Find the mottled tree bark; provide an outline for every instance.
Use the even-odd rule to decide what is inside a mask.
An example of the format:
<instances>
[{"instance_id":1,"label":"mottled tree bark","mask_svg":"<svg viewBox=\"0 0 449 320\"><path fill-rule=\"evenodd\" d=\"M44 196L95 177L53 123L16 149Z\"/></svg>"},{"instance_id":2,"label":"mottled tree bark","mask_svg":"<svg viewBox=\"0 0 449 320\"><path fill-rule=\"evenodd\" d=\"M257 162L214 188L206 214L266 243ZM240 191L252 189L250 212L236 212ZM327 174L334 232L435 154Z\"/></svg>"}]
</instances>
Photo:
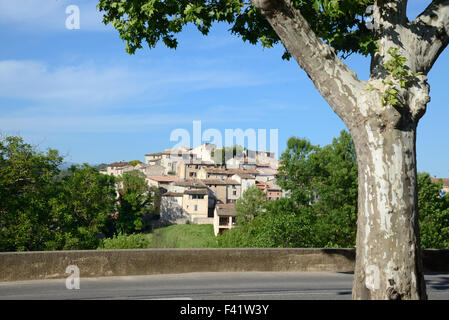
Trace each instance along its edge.
<instances>
[{"instance_id":1,"label":"mottled tree bark","mask_svg":"<svg viewBox=\"0 0 449 320\"><path fill-rule=\"evenodd\" d=\"M411 24L406 17L407 1L375 1L374 15L381 27L377 30L379 50L371 60L371 79L362 82L338 57L332 48L316 37L306 21L290 0L254 0L254 4L268 20L286 48L305 71L322 95L347 126L353 138L357 152L359 189L356 252L356 265L353 289L353 299L427 299L420 252L417 197L416 149L416 131L419 119L423 116L430 98L426 75L439 55L449 43L449 0L436 0ZM384 66L388 59L387 50L394 47L399 49L399 54L407 59L406 68L411 72L422 72L398 92L399 106L383 105L382 98L387 86L384 81L389 76Z\"/></svg>"},{"instance_id":2,"label":"mottled tree bark","mask_svg":"<svg viewBox=\"0 0 449 320\"><path fill-rule=\"evenodd\" d=\"M375 128L376 124L367 122L365 128L359 128L353 134L357 152L359 188L356 259L355 274L353 288L353 299L425 299L426 295L420 251L417 200L416 175L416 126L412 124L407 124L403 127L397 128Z\"/></svg>"}]
</instances>

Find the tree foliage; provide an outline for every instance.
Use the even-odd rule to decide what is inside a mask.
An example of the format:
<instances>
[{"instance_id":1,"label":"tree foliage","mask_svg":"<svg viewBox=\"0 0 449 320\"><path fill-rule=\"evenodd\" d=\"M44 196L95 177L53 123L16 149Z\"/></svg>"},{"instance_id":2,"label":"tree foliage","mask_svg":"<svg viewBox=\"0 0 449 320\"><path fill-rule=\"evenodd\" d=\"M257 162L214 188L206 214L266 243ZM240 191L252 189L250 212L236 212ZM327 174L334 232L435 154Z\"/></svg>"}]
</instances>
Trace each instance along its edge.
<instances>
[{"instance_id":1,"label":"tree foliage","mask_svg":"<svg viewBox=\"0 0 449 320\"><path fill-rule=\"evenodd\" d=\"M260 189L255 186L252 186L245 190L245 191L240 198L236 201L235 206L237 221L238 224L241 224L251 220L263 212L263 205L266 200L266 196L264 192Z\"/></svg>"},{"instance_id":2,"label":"tree foliage","mask_svg":"<svg viewBox=\"0 0 449 320\"><path fill-rule=\"evenodd\" d=\"M160 40L169 48L175 48L179 45L176 36L189 23L194 24L202 34L207 35L214 23L223 22L230 24L230 32L253 44L259 43L264 47L271 47L280 42L279 38L263 15L249 2L241 0L201 0L197 1L181 0L99 0L98 8L103 14L103 23L112 25L118 31L120 36L126 42L126 50L132 54L146 42L149 47L153 49ZM375 1L371 0L295 0L294 4L301 12L315 33L338 51L345 55L354 52L366 55L371 54L376 50L375 38L373 33L367 28L365 23L370 13L367 7ZM290 54L286 51L282 58L289 58Z\"/></svg>"},{"instance_id":3,"label":"tree foliage","mask_svg":"<svg viewBox=\"0 0 449 320\"><path fill-rule=\"evenodd\" d=\"M53 234L53 239L47 242L47 249L59 250L70 249L93 249L98 246L100 236L105 236L112 235L111 222L115 207L116 196L115 187L115 180L112 176L101 174L93 167L86 164L80 166L72 166L69 170L71 174L62 179L60 182L55 184L57 192L53 198L49 201L52 219L56 222Z\"/></svg>"},{"instance_id":4,"label":"tree foliage","mask_svg":"<svg viewBox=\"0 0 449 320\"><path fill-rule=\"evenodd\" d=\"M340 137L334 139L331 145L323 147L313 145L305 139L289 138L286 151L282 154L278 180L279 185L290 194L290 198L267 202L257 216L240 221L237 227L223 234L222 245L226 246L301 247L351 247L355 246L357 207L357 166L354 146L350 136L346 131L342 131Z\"/></svg>"},{"instance_id":5,"label":"tree foliage","mask_svg":"<svg viewBox=\"0 0 449 320\"><path fill-rule=\"evenodd\" d=\"M243 206L240 211L246 214L246 219L241 219L236 227L219 237L220 245L226 247L351 247L355 246L357 210L357 166L355 150L349 133L342 130L340 137L333 139L332 144L322 147L311 144L307 139L289 138L286 151L281 155L278 182L281 187L289 193L290 197L264 203L258 202L262 208L257 215L251 218L249 206ZM418 193L419 219L422 248L449 248L449 195L441 196L442 183L438 184L432 182L428 173L419 173L418 178Z\"/></svg>"},{"instance_id":6,"label":"tree foliage","mask_svg":"<svg viewBox=\"0 0 449 320\"><path fill-rule=\"evenodd\" d=\"M128 162L129 165L134 166L135 166L142 163L140 160L132 160Z\"/></svg>"},{"instance_id":7,"label":"tree foliage","mask_svg":"<svg viewBox=\"0 0 449 320\"><path fill-rule=\"evenodd\" d=\"M341 131L340 137L333 139L332 144L322 147L313 145L306 139L290 138L287 144L287 150L281 155L281 165L279 171L279 185L285 190L289 191L293 200L301 206L309 206L316 217L315 223L319 226L315 232L323 239L319 242L324 246L351 246L355 245L358 188L357 181L357 166L355 148L348 131Z\"/></svg>"},{"instance_id":8,"label":"tree foliage","mask_svg":"<svg viewBox=\"0 0 449 320\"><path fill-rule=\"evenodd\" d=\"M10 136L0 139L0 251L24 251L80 249L96 249L101 242L101 238L125 231L136 230L124 228L120 223L126 223L125 215L130 212L140 214L155 213L155 206L150 206L148 197L141 192L146 187L141 185L142 180L136 179L131 173L123 178L122 203L126 205L117 208L116 180L112 176L100 174L96 168L85 164L81 166L73 166L66 170L60 171L63 160L56 150L50 149L43 153L35 147L24 142L22 138ZM113 218L118 208L122 215L118 221L119 225L114 224ZM158 199L154 196L151 200Z\"/></svg>"},{"instance_id":9,"label":"tree foliage","mask_svg":"<svg viewBox=\"0 0 449 320\"><path fill-rule=\"evenodd\" d=\"M45 248L46 242L53 234L53 220L49 209L49 200L55 195L55 189L51 181L59 172L58 168L62 162L62 158L56 150L49 149L45 152L39 152L32 146L26 143L19 137L5 137L0 140L0 251L13 251L36 250Z\"/></svg>"},{"instance_id":10,"label":"tree foliage","mask_svg":"<svg viewBox=\"0 0 449 320\"><path fill-rule=\"evenodd\" d=\"M419 216L421 240L421 244L423 248L449 248L449 195L441 196L440 192L442 189L442 181L438 184L431 182L430 175L427 173L422 173L418 175L418 196Z\"/></svg>"},{"instance_id":11,"label":"tree foliage","mask_svg":"<svg viewBox=\"0 0 449 320\"><path fill-rule=\"evenodd\" d=\"M128 171L130 172L125 172L118 182L118 195L119 193L118 201L117 214L115 220L116 230L120 233L128 234L143 230L145 227L145 216L148 216L158 214L157 207L158 195L158 191L152 188L148 185L142 172L138 171Z\"/></svg>"}]
</instances>

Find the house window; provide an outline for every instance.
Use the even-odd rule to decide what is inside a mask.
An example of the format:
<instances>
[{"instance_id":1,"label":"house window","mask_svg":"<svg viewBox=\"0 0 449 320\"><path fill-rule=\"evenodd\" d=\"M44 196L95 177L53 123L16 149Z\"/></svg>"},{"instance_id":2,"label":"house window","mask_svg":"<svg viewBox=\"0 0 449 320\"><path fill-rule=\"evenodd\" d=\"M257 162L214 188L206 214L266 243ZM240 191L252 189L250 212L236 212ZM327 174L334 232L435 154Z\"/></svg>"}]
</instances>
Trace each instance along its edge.
<instances>
[{"instance_id":1,"label":"house window","mask_svg":"<svg viewBox=\"0 0 449 320\"><path fill-rule=\"evenodd\" d=\"M229 217L219 217L219 225L224 226L230 225L229 224Z\"/></svg>"},{"instance_id":2,"label":"house window","mask_svg":"<svg viewBox=\"0 0 449 320\"><path fill-rule=\"evenodd\" d=\"M237 193L234 189L233 194L235 197Z\"/></svg>"},{"instance_id":3,"label":"house window","mask_svg":"<svg viewBox=\"0 0 449 320\"><path fill-rule=\"evenodd\" d=\"M189 198L190 200L195 199L204 199L204 195L189 195Z\"/></svg>"},{"instance_id":4,"label":"house window","mask_svg":"<svg viewBox=\"0 0 449 320\"><path fill-rule=\"evenodd\" d=\"M194 205L194 211L197 211L198 209L198 205Z\"/></svg>"}]
</instances>

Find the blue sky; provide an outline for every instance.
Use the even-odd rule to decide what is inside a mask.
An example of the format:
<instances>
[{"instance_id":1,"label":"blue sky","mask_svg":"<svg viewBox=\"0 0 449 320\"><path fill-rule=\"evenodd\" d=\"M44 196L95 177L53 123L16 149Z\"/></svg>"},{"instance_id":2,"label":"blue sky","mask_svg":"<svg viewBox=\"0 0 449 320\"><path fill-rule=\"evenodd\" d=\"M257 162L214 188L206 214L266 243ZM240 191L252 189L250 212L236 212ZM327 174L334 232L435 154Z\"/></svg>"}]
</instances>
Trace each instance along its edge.
<instances>
[{"instance_id":1,"label":"blue sky","mask_svg":"<svg viewBox=\"0 0 449 320\"><path fill-rule=\"evenodd\" d=\"M132 56L127 54L117 32L101 23L101 14L95 10L96 0L0 0L0 40L3 45L0 54L0 133L20 136L41 148L56 147L71 162L105 163L122 160L143 159L145 153L157 152L175 145L170 139L171 132L179 127L192 132L193 121L201 120L202 130L218 129L224 137L225 129L279 129L279 152L285 149L286 141L290 136L305 137L315 144L326 145L346 127L315 89L310 80L294 61L282 61L282 47L266 49L248 44L229 33L225 24L216 25L206 38L193 28L188 28L179 36L180 44L177 50L170 50L161 45L151 50L145 47ZM418 170L442 177L449 177L449 141L447 137L447 128L449 92L446 74L449 64L449 54L447 49L440 57L429 75L432 100L419 126L417 143L418 157ZM68 15L64 12L69 5L77 5L80 9L80 30L68 30L64 24ZM346 61L365 81L368 77L369 60L359 56L352 56ZM430 1L409 1L409 17L414 18Z\"/></svg>"}]
</instances>

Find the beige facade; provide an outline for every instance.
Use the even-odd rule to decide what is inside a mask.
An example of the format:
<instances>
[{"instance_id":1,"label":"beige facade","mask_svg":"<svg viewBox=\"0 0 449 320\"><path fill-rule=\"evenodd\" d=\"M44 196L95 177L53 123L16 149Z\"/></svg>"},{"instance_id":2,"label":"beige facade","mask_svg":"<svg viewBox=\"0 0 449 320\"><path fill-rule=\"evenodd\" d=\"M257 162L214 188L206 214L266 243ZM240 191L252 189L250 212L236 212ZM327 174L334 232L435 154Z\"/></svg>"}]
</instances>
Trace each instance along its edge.
<instances>
[{"instance_id":1,"label":"beige facade","mask_svg":"<svg viewBox=\"0 0 449 320\"><path fill-rule=\"evenodd\" d=\"M196 159L194 155L190 153L187 149L179 150L172 150L168 149L163 152L148 154L145 155L145 160L146 164L151 165L159 165L164 167L164 174L172 173L176 173L178 166L179 162L188 162Z\"/></svg>"},{"instance_id":2,"label":"beige facade","mask_svg":"<svg viewBox=\"0 0 449 320\"><path fill-rule=\"evenodd\" d=\"M213 207L210 209L210 199L208 189L203 189L194 188L190 189L186 189L183 193L169 191L163 194L161 198L161 220L177 223L184 223L188 220L193 223L198 224L213 224Z\"/></svg>"},{"instance_id":3,"label":"beige facade","mask_svg":"<svg viewBox=\"0 0 449 320\"><path fill-rule=\"evenodd\" d=\"M134 166L129 165L127 162L116 162L108 165L106 169L100 171L100 173L101 173L117 177L121 176L124 172L135 170Z\"/></svg>"},{"instance_id":4,"label":"beige facade","mask_svg":"<svg viewBox=\"0 0 449 320\"><path fill-rule=\"evenodd\" d=\"M241 185L227 185L227 199L226 203L235 203L241 196Z\"/></svg>"},{"instance_id":5,"label":"beige facade","mask_svg":"<svg viewBox=\"0 0 449 320\"><path fill-rule=\"evenodd\" d=\"M206 143L190 150L191 154L195 155L196 159L200 159L203 161L212 161L211 153L216 149L216 145L214 144Z\"/></svg>"},{"instance_id":6,"label":"beige facade","mask_svg":"<svg viewBox=\"0 0 449 320\"><path fill-rule=\"evenodd\" d=\"M209 198L207 189L199 189L193 190L185 190L183 197L183 211L188 214L192 222L199 219L203 218L208 218L209 206Z\"/></svg>"},{"instance_id":7,"label":"beige facade","mask_svg":"<svg viewBox=\"0 0 449 320\"><path fill-rule=\"evenodd\" d=\"M191 160L192 161L188 162L183 161L179 163L178 162L177 171L177 176L183 179L194 179L199 178L199 171L203 168L207 169L208 168L213 168L215 163L207 161Z\"/></svg>"},{"instance_id":8,"label":"beige facade","mask_svg":"<svg viewBox=\"0 0 449 320\"><path fill-rule=\"evenodd\" d=\"M205 180L201 180L209 189L210 190L217 201L217 203L228 203L228 186L239 186L240 184L239 182L231 179L227 179L223 180L219 179L203 179ZM233 197L230 198L234 199Z\"/></svg>"}]
</instances>

